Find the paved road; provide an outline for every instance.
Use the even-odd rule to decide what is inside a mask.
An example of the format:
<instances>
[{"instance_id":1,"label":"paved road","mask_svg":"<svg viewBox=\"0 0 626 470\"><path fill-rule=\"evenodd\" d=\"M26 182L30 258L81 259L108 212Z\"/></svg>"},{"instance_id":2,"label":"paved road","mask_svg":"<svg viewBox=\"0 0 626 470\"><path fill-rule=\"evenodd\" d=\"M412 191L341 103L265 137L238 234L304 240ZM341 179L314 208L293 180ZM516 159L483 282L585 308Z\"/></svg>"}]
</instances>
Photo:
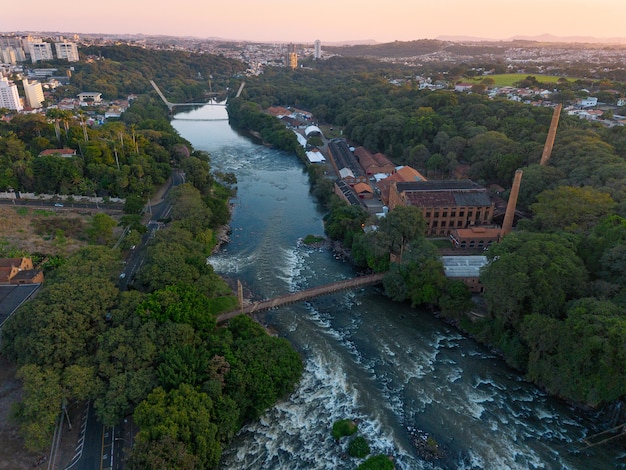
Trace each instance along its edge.
<instances>
[{"instance_id":1,"label":"paved road","mask_svg":"<svg viewBox=\"0 0 626 470\"><path fill-rule=\"evenodd\" d=\"M19 285L21 286L14 285L0 286L0 328L8 318L14 313L16 309L32 295L40 286L40 284L31 284L29 285Z\"/></svg>"},{"instance_id":2,"label":"paved road","mask_svg":"<svg viewBox=\"0 0 626 470\"><path fill-rule=\"evenodd\" d=\"M7 206L41 208L57 210L63 210L76 208L85 209L93 209L105 211L112 211L119 212L123 210L124 204L112 203L105 204L99 203L65 202L41 200L21 199L0 199L0 205Z\"/></svg>"}]
</instances>

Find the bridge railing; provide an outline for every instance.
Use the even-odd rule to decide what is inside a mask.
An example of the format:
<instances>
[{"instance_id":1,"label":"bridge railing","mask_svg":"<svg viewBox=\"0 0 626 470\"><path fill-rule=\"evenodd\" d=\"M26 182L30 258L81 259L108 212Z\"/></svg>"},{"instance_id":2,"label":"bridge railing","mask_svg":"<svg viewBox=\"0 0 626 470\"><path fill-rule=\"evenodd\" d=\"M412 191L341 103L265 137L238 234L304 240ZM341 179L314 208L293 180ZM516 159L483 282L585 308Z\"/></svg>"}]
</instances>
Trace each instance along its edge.
<instances>
[{"instance_id":1,"label":"bridge railing","mask_svg":"<svg viewBox=\"0 0 626 470\"><path fill-rule=\"evenodd\" d=\"M376 274L362 276L315 287L298 292L282 295L271 299L255 302L240 309L222 314L217 317L217 323L223 323L241 314L249 314L274 308L310 299L318 296L331 294L345 290L377 284L382 281L384 273L378 273Z\"/></svg>"}]
</instances>

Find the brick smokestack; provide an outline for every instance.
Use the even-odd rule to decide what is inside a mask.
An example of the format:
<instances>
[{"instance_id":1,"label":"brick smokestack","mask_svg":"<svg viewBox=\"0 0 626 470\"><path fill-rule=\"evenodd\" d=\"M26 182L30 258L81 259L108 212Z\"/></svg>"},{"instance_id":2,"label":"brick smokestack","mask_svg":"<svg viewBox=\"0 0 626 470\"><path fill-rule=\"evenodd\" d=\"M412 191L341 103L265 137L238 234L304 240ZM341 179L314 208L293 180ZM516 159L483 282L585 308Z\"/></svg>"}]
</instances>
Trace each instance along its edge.
<instances>
[{"instance_id":1,"label":"brick smokestack","mask_svg":"<svg viewBox=\"0 0 626 470\"><path fill-rule=\"evenodd\" d=\"M514 218L519 191L521 185L521 181L523 173L522 169L518 169L515 174L513 184L508 201L507 207L501 231L501 238L507 235L511 232Z\"/></svg>"},{"instance_id":2,"label":"brick smokestack","mask_svg":"<svg viewBox=\"0 0 626 470\"><path fill-rule=\"evenodd\" d=\"M540 164L542 166L546 165L550 158L555 139L562 107L562 104L559 104L555 107L552 119L548 134L541 157Z\"/></svg>"}]
</instances>

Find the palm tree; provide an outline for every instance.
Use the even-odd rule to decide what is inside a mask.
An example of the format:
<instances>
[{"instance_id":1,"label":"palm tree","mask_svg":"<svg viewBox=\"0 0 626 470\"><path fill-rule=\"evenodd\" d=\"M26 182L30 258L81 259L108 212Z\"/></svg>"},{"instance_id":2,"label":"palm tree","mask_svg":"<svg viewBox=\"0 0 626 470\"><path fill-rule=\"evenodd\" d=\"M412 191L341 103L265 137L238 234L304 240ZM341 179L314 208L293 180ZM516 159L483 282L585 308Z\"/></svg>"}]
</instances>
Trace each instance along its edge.
<instances>
[{"instance_id":1,"label":"palm tree","mask_svg":"<svg viewBox=\"0 0 626 470\"><path fill-rule=\"evenodd\" d=\"M62 111L57 108L51 108L53 109L48 109L46 113L46 117L53 120L54 122L55 132L58 143L61 144L60 128L59 124L61 117L61 112Z\"/></svg>"}]
</instances>

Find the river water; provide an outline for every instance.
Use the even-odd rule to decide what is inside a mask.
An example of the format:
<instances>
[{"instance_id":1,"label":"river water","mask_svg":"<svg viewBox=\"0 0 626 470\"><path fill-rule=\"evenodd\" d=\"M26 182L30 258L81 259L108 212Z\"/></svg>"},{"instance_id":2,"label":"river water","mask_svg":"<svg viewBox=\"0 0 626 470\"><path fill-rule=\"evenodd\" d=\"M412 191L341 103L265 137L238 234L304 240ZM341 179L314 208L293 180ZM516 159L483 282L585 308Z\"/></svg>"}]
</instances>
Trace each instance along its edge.
<instances>
[{"instance_id":1,"label":"river water","mask_svg":"<svg viewBox=\"0 0 626 470\"><path fill-rule=\"evenodd\" d=\"M329 432L337 419L350 418L358 420L360 434L367 438L373 453L392 455L398 469L593 469L626 468L626 451L616 443L585 449L580 439L599 431L597 418L573 409L549 397L519 376L488 350L427 313L388 300L375 288L360 289L270 311L261 318L301 352L305 366L304 376L293 394L270 410L256 423L244 427L223 457L222 469L355 469L360 461L346 456L347 440L336 444ZM208 106L177 115L171 123L196 149L211 152L213 168L237 174L238 190L233 212L231 242L208 260L220 274L240 279L260 299L355 276L351 266L335 258L330 250L305 247L299 241L308 234L323 235L322 213L308 190L308 179L303 165L295 156L256 144L232 130L225 118L224 107ZM430 434L446 452L444 458L429 462L422 459L410 440L414 429Z\"/></svg>"}]
</instances>

